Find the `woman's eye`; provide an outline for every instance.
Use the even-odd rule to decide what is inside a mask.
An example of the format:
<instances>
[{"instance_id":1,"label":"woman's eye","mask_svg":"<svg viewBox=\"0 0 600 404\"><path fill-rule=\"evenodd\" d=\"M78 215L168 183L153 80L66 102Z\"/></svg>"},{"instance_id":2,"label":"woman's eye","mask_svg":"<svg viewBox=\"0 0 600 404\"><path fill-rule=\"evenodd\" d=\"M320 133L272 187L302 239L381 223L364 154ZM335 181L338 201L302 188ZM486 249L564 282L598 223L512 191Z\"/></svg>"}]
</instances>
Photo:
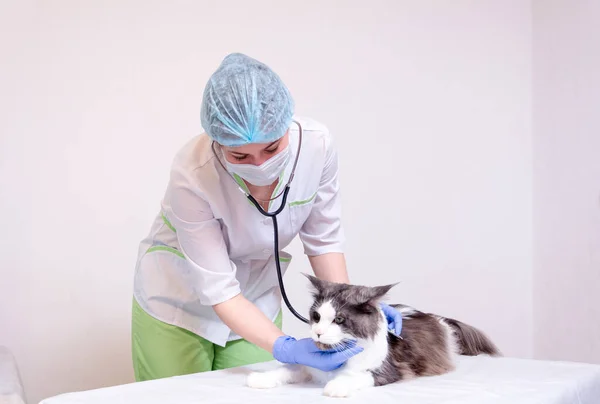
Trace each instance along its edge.
<instances>
[{"instance_id":1,"label":"woman's eye","mask_svg":"<svg viewBox=\"0 0 600 404\"><path fill-rule=\"evenodd\" d=\"M320 314L316 312L313 312L312 315L312 320L315 322L319 322L320 320Z\"/></svg>"},{"instance_id":2,"label":"woman's eye","mask_svg":"<svg viewBox=\"0 0 600 404\"><path fill-rule=\"evenodd\" d=\"M344 322L344 318L340 316L337 316L334 320L337 325L338 323L338 325L343 323Z\"/></svg>"},{"instance_id":3,"label":"woman's eye","mask_svg":"<svg viewBox=\"0 0 600 404\"><path fill-rule=\"evenodd\" d=\"M238 161L244 160L247 156L233 156L234 159Z\"/></svg>"},{"instance_id":4,"label":"woman's eye","mask_svg":"<svg viewBox=\"0 0 600 404\"><path fill-rule=\"evenodd\" d=\"M271 154L277 151L278 148L276 148L269 150L264 150L268 153Z\"/></svg>"}]
</instances>

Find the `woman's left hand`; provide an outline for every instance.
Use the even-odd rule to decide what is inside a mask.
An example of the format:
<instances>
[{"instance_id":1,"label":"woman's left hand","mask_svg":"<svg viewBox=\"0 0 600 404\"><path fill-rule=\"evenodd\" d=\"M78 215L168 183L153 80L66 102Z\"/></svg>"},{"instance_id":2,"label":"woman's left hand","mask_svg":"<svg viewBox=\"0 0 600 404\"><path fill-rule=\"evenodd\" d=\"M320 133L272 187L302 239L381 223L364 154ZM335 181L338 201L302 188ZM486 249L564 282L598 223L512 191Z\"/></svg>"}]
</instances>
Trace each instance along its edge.
<instances>
[{"instance_id":1,"label":"woman's left hand","mask_svg":"<svg viewBox=\"0 0 600 404\"><path fill-rule=\"evenodd\" d=\"M393 332L396 336L400 336L402 328L402 316L400 312L394 308L384 303L380 303L382 309L387 320L388 324L388 329Z\"/></svg>"}]
</instances>

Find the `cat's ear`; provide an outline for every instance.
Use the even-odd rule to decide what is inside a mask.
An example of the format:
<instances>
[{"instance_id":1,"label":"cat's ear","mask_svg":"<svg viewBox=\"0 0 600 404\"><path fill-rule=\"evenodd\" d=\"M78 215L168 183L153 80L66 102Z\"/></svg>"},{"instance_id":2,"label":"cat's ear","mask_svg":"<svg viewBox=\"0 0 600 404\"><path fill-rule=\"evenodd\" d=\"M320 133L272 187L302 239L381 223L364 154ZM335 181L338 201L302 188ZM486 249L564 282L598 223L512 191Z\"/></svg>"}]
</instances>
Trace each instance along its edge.
<instances>
[{"instance_id":1,"label":"cat's ear","mask_svg":"<svg viewBox=\"0 0 600 404\"><path fill-rule=\"evenodd\" d=\"M354 297L358 304L370 304L374 305L380 302L390 290L393 287L397 285L397 283L388 285L372 287L365 287L367 286L360 287Z\"/></svg>"},{"instance_id":2,"label":"cat's ear","mask_svg":"<svg viewBox=\"0 0 600 404\"><path fill-rule=\"evenodd\" d=\"M322 292L325 288L325 282L314 276L308 274L302 273L311 283L316 292L318 293Z\"/></svg>"}]
</instances>

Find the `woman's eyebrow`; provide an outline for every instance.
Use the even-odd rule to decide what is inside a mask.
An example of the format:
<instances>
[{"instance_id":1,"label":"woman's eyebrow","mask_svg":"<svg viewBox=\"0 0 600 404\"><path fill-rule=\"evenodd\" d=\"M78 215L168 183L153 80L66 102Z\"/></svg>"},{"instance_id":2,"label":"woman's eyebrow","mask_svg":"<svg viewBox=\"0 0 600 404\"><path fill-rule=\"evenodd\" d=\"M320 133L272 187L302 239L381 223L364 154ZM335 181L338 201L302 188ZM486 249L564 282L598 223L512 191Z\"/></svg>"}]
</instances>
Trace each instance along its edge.
<instances>
[{"instance_id":1,"label":"woman's eyebrow","mask_svg":"<svg viewBox=\"0 0 600 404\"><path fill-rule=\"evenodd\" d=\"M279 139L267 145L264 149L265 150L269 149L276 145L280 143L282 139ZM230 150L229 152L234 155L241 156L246 156L249 154L247 153L243 153Z\"/></svg>"}]
</instances>

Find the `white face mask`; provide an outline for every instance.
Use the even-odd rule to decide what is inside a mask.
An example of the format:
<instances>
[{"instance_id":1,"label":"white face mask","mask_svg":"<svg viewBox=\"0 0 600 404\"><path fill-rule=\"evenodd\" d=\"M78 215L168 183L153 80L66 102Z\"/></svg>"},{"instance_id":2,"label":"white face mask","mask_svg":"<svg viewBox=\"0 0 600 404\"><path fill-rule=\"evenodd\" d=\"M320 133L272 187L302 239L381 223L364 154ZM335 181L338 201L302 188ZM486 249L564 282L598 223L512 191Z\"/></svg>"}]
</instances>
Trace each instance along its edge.
<instances>
[{"instance_id":1,"label":"white face mask","mask_svg":"<svg viewBox=\"0 0 600 404\"><path fill-rule=\"evenodd\" d=\"M238 175L251 184L258 186L266 186L272 184L280 175L288 164L290 157L290 149L289 144L283 150L260 165L259 166L250 164L237 164L231 163L225 158L225 163L227 168L230 172Z\"/></svg>"}]
</instances>

